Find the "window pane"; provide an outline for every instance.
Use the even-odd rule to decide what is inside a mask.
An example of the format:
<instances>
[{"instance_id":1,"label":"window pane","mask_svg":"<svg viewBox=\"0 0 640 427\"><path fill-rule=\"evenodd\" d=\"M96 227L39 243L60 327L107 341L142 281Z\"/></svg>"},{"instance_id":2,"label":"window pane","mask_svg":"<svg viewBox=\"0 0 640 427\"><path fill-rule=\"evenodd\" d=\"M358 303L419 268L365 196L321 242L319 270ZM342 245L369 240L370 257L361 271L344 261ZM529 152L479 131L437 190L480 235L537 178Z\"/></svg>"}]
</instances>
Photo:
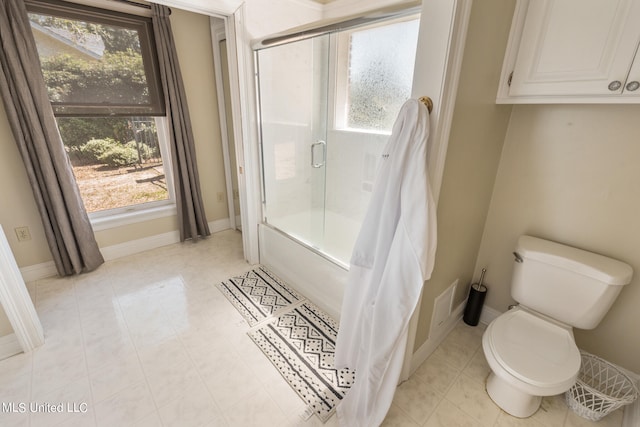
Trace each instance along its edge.
<instances>
[{"instance_id":1,"label":"window pane","mask_svg":"<svg viewBox=\"0 0 640 427\"><path fill-rule=\"evenodd\" d=\"M401 106L411 96L411 91L419 25L419 20L415 19L354 32L350 34L348 98L347 127L366 130L390 131Z\"/></svg>"},{"instance_id":2,"label":"window pane","mask_svg":"<svg viewBox=\"0 0 640 427\"><path fill-rule=\"evenodd\" d=\"M150 41L149 29L145 18L128 19L95 13L80 18L76 15L84 9L77 10L73 13L63 8L31 6L29 16L50 100L57 116L77 114L90 115L159 115L164 113L159 95L155 63L149 53Z\"/></svg>"},{"instance_id":3,"label":"window pane","mask_svg":"<svg viewBox=\"0 0 640 427\"><path fill-rule=\"evenodd\" d=\"M159 144L155 120L151 117L130 117L126 118L58 118L58 124L87 212L93 212L130 206L142 203L168 200L169 196Z\"/></svg>"}]
</instances>

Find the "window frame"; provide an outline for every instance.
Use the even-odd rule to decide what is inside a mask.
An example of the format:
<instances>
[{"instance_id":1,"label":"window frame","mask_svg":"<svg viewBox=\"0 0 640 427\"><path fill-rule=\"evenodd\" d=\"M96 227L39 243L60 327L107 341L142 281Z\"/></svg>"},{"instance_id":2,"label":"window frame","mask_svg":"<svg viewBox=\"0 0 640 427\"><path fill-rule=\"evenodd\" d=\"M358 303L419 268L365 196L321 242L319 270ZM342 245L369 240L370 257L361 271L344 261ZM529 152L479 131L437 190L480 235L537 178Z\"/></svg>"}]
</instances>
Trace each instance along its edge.
<instances>
[{"instance_id":1,"label":"window frame","mask_svg":"<svg viewBox=\"0 0 640 427\"><path fill-rule=\"evenodd\" d=\"M149 93L149 102L144 104L110 104L67 102L51 102L56 117L77 117L81 115L87 117L118 116L124 117L131 116L162 116L166 115L165 101L151 18L83 5L75 3L69 3L56 0L49 0L45 2L39 0L24 0L29 13L48 15L61 18L114 26L136 31L139 37L141 54Z\"/></svg>"},{"instance_id":2,"label":"window frame","mask_svg":"<svg viewBox=\"0 0 640 427\"><path fill-rule=\"evenodd\" d=\"M171 151L169 145L169 119L165 116L163 117L154 117L156 125L158 140L166 182L168 195L168 199L142 203L88 213L89 218L95 231L97 231L168 216L177 215L177 211L173 175L172 160Z\"/></svg>"},{"instance_id":3,"label":"window frame","mask_svg":"<svg viewBox=\"0 0 640 427\"><path fill-rule=\"evenodd\" d=\"M383 20L372 24L337 33L332 36L330 41L332 54L330 60L335 62L335 66L329 66L330 73L335 73L330 79L331 84L330 93L329 107L332 111L329 112L330 126L333 131L340 132L381 135L391 135L391 129L387 130L381 130L357 128L349 127L347 118L348 112L349 90L349 84L350 38L352 33L414 20L420 20L421 15L419 12L401 17Z\"/></svg>"},{"instance_id":4,"label":"window frame","mask_svg":"<svg viewBox=\"0 0 640 427\"><path fill-rule=\"evenodd\" d=\"M160 78L158 57L151 24L151 19L145 16L124 13L106 8L97 8L74 3L68 3L55 0L49 0L45 2L38 0L25 0L28 12L47 14L63 18L86 20L87 14L93 17L112 16L112 21L94 19L95 22L108 24L112 22L121 27L128 27L122 23L138 23L136 28L140 37L141 49L151 60L143 60L146 75L153 71L156 78L153 85L148 80L150 95L153 90L162 109L161 114L157 113L151 114L147 111L131 111L124 113L97 113L97 109L86 106L89 111L82 111L74 113L62 112L57 112L53 103L55 117L86 117L90 118L111 117L133 117L138 116L153 117L155 121L158 140L166 182L168 197L164 200L139 203L121 207L87 213L94 231L100 231L155 219L173 216L177 215L177 211L173 173L173 164L170 146L170 124L166 112L164 97ZM145 44L147 51L143 48Z\"/></svg>"}]
</instances>

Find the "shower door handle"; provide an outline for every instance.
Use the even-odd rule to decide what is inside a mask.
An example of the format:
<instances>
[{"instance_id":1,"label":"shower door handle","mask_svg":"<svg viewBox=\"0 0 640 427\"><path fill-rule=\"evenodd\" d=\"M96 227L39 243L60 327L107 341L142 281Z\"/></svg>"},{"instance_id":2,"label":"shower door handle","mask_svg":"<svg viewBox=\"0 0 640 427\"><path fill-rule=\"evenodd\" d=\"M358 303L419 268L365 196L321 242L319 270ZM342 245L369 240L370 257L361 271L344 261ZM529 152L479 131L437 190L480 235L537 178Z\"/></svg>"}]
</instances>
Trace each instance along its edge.
<instances>
[{"instance_id":1,"label":"shower door handle","mask_svg":"<svg viewBox=\"0 0 640 427\"><path fill-rule=\"evenodd\" d=\"M320 140L311 144L311 166L314 168L320 168L324 166L326 162L326 141ZM322 158L320 162L316 162L316 151L317 153L316 147L320 146L322 150Z\"/></svg>"}]
</instances>

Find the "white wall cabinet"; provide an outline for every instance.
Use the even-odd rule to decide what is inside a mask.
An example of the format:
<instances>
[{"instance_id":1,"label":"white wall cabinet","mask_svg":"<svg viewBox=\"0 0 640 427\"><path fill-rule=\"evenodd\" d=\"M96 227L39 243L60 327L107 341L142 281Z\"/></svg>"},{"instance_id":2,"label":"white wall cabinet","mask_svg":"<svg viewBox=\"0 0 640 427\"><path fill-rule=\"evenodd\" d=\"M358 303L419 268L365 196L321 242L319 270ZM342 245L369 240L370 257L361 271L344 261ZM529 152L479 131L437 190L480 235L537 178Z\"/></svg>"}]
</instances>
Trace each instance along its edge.
<instances>
[{"instance_id":1,"label":"white wall cabinet","mask_svg":"<svg viewBox=\"0 0 640 427\"><path fill-rule=\"evenodd\" d=\"M640 103L640 53L638 49L640 42L640 0L518 0L506 53L497 100L498 103Z\"/></svg>"}]
</instances>

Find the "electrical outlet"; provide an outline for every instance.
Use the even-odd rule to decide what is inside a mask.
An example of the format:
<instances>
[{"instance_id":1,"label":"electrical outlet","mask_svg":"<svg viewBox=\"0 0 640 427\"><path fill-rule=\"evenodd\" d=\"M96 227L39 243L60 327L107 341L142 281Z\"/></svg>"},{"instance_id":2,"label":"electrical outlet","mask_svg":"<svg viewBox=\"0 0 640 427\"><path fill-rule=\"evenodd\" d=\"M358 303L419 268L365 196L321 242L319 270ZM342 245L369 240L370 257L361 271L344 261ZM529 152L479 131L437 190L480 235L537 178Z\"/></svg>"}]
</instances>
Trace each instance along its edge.
<instances>
[{"instance_id":1,"label":"electrical outlet","mask_svg":"<svg viewBox=\"0 0 640 427\"><path fill-rule=\"evenodd\" d=\"M223 202L224 200L224 193L222 192L218 192L217 195L217 201L219 202Z\"/></svg>"},{"instance_id":2,"label":"electrical outlet","mask_svg":"<svg viewBox=\"0 0 640 427\"><path fill-rule=\"evenodd\" d=\"M15 228L15 232L17 236L18 241L27 241L31 240L31 235L28 227L24 226L25 227L19 227Z\"/></svg>"}]
</instances>

